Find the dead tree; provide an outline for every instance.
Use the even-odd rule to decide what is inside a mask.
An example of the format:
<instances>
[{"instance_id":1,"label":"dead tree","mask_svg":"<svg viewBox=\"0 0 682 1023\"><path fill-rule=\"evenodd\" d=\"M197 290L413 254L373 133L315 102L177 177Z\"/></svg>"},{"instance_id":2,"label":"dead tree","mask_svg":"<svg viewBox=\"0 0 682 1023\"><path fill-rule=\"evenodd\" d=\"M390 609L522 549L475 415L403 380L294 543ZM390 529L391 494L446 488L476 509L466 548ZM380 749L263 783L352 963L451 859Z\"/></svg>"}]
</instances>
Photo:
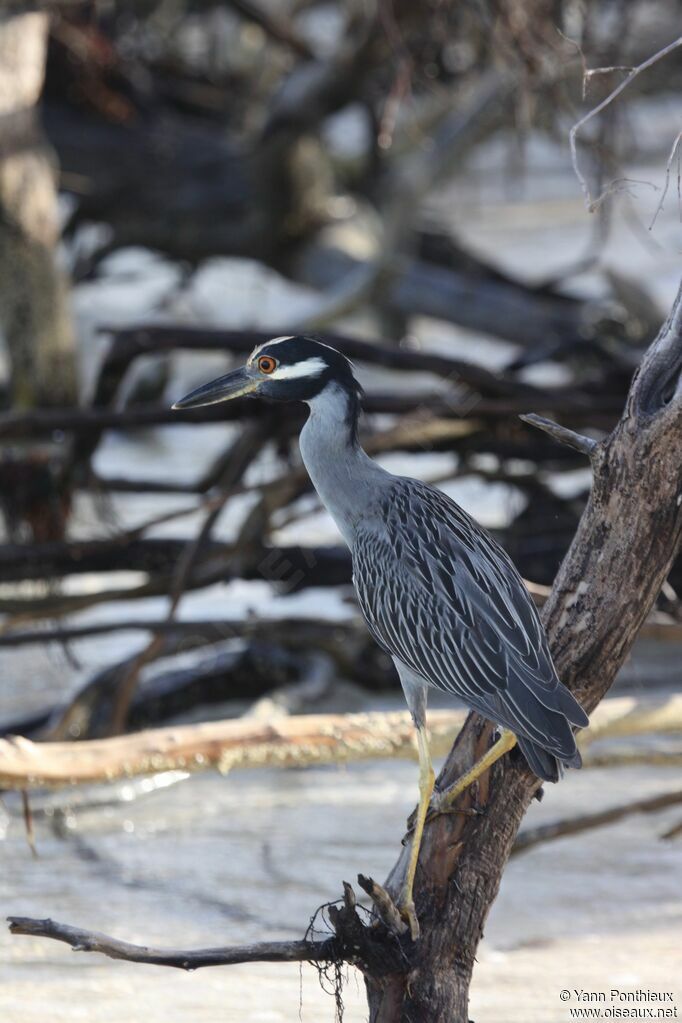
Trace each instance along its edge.
<instances>
[{"instance_id":1,"label":"dead tree","mask_svg":"<svg viewBox=\"0 0 682 1023\"><path fill-rule=\"evenodd\" d=\"M412 943L392 901L401 887L409 851L404 847L384 887L363 876L357 880L373 901L375 913L370 923L359 917L351 887L345 884L343 903L328 914L335 933L320 941L306 940L192 952L141 948L48 921L12 920L14 932L38 934L64 941L81 950L98 951L120 958L182 968L255 961L349 962L361 969L366 983L370 1020L374 1023L402 1023L423 1019L435 1023L468 1023L469 990L477 947L521 822L541 784L519 756L510 755L461 797L457 808L466 812L436 819L426 829L415 887L415 900L422 933L418 943ZM591 496L542 614L559 674L589 712L594 709L610 687L662 585L681 544L682 519L682 286L669 318L635 374L621 421L606 439L598 443L536 416L535 425L590 457L594 479ZM438 784L448 784L485 749L491 738L491 724L471 713L447 759ZM484 812L470 815L474 805Z\"/></svg>"},{"instance_id":2,"label":"dead tree","mask_svg":"<svg viewBox=\"0 0 682 1023\"><path fill-rule=\"evenodd\" d=\"M77 383L74 335L69 309L67 283L55 257L60 230L56 185L56 160L40 126L37 109L44 80L49 14L35 10L24 13L0 13L0 332L10 361L10 392L16 404L24 409L76 403ZM46 540L62 536L71 500L67 479L52 445L46 443L25 453L16 448L0 457L0 513L12 535L28 524L32 537Z\"/></svg>"},{"instance_id":3,"label":"dead tree","mask_svg":"<svg viewBox=\"0 0 682 1023\"><path fill-rule=\"evenodd\" d=\"M76 375L74 341L64 278L54 259L59 233L55 160L39 126L36 110L43 84L48 33L48 14L39 12L0 15L0 326L8 344L11 366L11 387L16 401L23 406L75 403L76 396Z\"/></svg>"}]
</instances>

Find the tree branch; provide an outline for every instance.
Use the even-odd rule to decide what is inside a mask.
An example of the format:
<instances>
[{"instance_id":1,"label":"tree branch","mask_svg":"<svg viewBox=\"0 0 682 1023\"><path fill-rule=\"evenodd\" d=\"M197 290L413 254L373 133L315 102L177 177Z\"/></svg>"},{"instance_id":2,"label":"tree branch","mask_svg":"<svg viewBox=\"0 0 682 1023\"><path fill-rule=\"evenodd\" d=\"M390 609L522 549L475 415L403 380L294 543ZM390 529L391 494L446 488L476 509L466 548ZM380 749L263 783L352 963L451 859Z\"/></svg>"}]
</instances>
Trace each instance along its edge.
<instances>
[{"instance_id":1,"label":"tree branch","mask_svg":"<svg viewBox=\"0 0 682 1023\"><path fill-rule=\"evenodd\" d=\"M682 803L682 791L662 793L656 796L638 800L601 811L547 824L521 832L514 844L511 855L517 855L537 846L566 836L578 834L619 821L634 814L643 813L653 813Z\"/></svg>"},{"instance_id":2,"label":"tree branch","mask_svg":"<svg viewBox=\"0 0 682 1023\"><path fill-rule=\"evenodd\" d=\"M608 191L593 199L585 176L579 166L577 150L577 136L581 129L591 120L606 109L631 83L638 75L652 66L682 45L682 35L675 40L632 69L625 79L601 102L576 122L569 131L569 142L573 167L583 193L588 212L594 212Z\"/></svg>"},{"instance_id":3,"label":"tree branch","mask_svg":"<svg viewBox=\"0 0 682 1023\"><path fill-rule=\"evenodd\" d=\"M570 447L590 457L594 454L598 442L534 413L519 415L522 421L541 430L546 433L558 442Z\"/></svg>"},{"instance_id":4,"label":"tree branch","mask_svg":"<svg viewBox=\"0 0 682 1023\"><path fill-rule=\"evenodd\" d=\"M73 951L98 952L110 958L151 965L171 967L189 971L206 967L258 962L326 962L336 959L333 937L326 941L311 941L305 940L270 942L192 950L140 946L113 938L99 932L79 928L48 919L37 919L22 917L7 917L10 931L14 934L50 938L70 945Z\"/></svg>"}]
</instances>

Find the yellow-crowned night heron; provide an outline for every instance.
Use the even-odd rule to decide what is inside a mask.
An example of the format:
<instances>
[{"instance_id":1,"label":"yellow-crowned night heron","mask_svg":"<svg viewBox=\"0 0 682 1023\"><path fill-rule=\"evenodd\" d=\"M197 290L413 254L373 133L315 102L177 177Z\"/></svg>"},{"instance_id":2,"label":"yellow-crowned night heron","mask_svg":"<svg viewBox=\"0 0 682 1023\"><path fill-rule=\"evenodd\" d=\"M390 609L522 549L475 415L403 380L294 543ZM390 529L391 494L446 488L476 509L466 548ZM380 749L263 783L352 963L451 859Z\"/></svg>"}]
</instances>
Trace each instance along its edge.
<instances>
[{"instance_id":1,"label":"yellow-crowned night heron","mask_svg":"<svg viewBox=\"0 0 682 1023\"><path fill-rule=\"evenodd\" d=\"M589 723L583 709L557 678L539 617L521 578L505 552L463 510L441 492L417 480L392 475L369 458L357 441L361 391L348 360L331 347L306 336L276 338L253 351L245 366L193 391L173 407L183 409L247 395L308 403L311 412L300 436L301 455L317 491L352 552L354 584L361 609L372 636L394 660L416 728L420 767L420 795L405 886L400 901L414 938L419 933L411 892L429 803L436 812L443 810L501 756L517 743L531 768L543 780L557 781L562 765L581 766L572 727ZM428 685L453 694L505 730L487 753L455 785L433 797L434 777L424 724Z\"/></svg>"}]
</instances>

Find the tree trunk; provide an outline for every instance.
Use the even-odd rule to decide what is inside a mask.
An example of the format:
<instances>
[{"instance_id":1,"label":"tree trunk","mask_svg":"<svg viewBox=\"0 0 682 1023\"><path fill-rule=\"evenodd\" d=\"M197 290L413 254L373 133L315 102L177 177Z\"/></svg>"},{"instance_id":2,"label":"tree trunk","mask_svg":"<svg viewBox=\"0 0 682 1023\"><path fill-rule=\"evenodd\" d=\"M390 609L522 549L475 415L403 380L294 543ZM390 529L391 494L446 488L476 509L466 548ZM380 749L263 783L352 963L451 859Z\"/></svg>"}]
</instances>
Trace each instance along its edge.
<instances>
[{"instance_id":1,"label":"tree trunk","mask_svg":"<svg viewBox=\"0 0 682 1023\"><path fill-rule=\"evenodd\" d=\"M11 387L15 403L25 406L74 404L77 394L73 335L64 277L55 263L55 252L59 231L53 155L41 132L35 109L43 86L49 15L37 12L13 16L0 14L0 117L3 121L0 142L0 330L7 346L11 368Z\"/></svg>"},{"instance_id":2,"label":"tree trunk","mask_svg":"<svg viewBox=\"0 0 682 1023\"><path fill-rule=\"evenodd\" d=\"M591 451L594 479L592 495L542 614L559 675L590 713L609 689L662 585L679 548L682 531L682 288L670 317L634 377L622 420L607 439L593 446L586 438L573 438ZM509 755L478 783L478 792L465 791L458 804L459 809L484 808L484 815L440 817L426 829L414 895L422 934L402 971L378 978L365 970L371 1021L375 1023L406 1023L420 1019L432 1023L468 1023L469 987L478 944L522 819L541 783L530 773L520 755ZM438 780L441 785L453 780L489 745L491 725L471 714ZM405 847L386 885L395 897L401 886L410 848ZM560 434L551 424L544 424L549 433Z\"/></svg>"}]
</instances>

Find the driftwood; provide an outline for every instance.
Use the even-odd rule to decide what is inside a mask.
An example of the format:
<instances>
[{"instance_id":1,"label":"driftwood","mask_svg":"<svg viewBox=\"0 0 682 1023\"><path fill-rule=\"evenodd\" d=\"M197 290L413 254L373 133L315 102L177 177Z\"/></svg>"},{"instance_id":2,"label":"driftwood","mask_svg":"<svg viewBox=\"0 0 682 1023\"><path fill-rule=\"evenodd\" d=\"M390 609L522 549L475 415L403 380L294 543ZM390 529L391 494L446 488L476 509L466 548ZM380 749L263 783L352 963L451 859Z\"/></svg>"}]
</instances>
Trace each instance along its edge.
<instances>
[{"instance_id":1,"label":"driftwood","mask_svg":"<svg viewBox=\"0 0 682 1023\"><path fill-rule=\"evenodd\" d=\"M112 738L79 742L35 742L19 737L0 739L0 788L11 789L66 786L171 770L195 771L216 768L221 771L262 766L305 766L395 757L416 758L414 739L409 716L406 712L378 713L286 716L272 721L245 718L156 729ZM661 699L614 698L600 705L592 716L590 728L580 735L581 749L587 750L596 739L682 731L682 695ZM465 711L430 711L428 721L434 755L445 756L464 723Z\"/></svg>"}]
</instances>

